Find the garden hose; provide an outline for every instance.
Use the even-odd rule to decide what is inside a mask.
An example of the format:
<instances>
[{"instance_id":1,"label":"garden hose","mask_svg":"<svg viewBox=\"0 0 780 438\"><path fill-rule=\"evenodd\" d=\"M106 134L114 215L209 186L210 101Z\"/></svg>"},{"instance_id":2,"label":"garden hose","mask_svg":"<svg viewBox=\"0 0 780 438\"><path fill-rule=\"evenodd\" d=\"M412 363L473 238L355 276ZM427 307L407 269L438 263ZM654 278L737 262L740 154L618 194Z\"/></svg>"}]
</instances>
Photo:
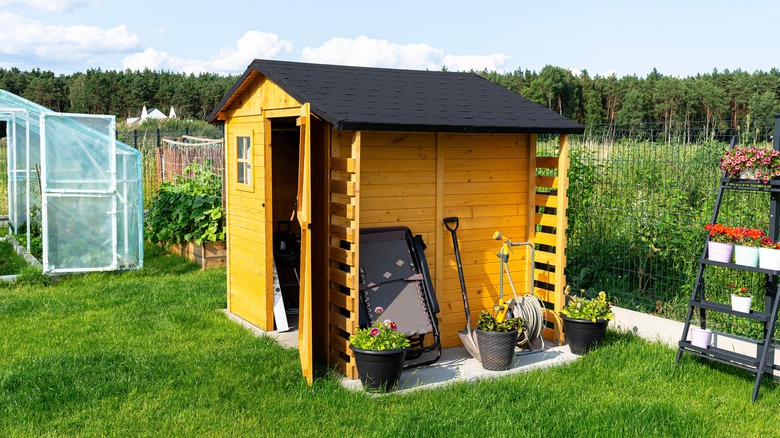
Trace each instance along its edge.
<instances>
[{"instance_id":1,"label":"garden hose","mask_svg":"<svg viewBox=\"0 0 780 438\"><path fill-rule=\"evenodd\" d=\"M546 325L546 314L543 302L537 297L531 294L527 294L520 297L514 298L509 306L512 317L521 317L525 322L525 326L518 340L518 345L523 346L527 344L530 348L531 342L541 337L543 329Z\"/></svg>"}]
</instances>

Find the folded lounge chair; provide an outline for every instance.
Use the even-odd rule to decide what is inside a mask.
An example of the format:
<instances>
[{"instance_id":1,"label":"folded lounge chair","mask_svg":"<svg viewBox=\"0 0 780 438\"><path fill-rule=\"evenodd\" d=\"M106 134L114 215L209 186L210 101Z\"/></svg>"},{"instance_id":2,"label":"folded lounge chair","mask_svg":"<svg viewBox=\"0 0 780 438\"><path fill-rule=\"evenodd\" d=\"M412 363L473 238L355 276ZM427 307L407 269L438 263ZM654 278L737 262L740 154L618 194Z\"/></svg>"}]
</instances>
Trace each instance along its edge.
<instances>
[{"instance_id":1,"label":"folded lounge chair","mask_svg":"<svg viewBox=\"0 0 780 438\"><path fill-rule=\"evenodd\" d=\"M420 236L413 236L408 227L383 227L360 229L360 295L361 327L373 324L377 319L394 321L402 333L410 339L411 343L407 356L406 369L434 363L441 357L441 342L436 315L440 310L434 293L424 252L425 246ZM376 307L382 307L384 311L381 317L375 313ZM430 334L432 338L425 339Z\"/></svg>"}]
</instances>

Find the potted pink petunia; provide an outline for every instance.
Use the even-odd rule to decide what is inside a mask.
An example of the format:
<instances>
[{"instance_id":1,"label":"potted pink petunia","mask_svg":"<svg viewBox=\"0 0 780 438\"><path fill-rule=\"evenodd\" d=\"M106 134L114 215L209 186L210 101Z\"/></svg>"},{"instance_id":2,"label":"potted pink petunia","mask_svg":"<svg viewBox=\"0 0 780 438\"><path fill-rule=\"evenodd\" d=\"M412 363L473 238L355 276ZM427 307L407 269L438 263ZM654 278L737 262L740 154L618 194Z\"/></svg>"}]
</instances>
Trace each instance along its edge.
<instances>
[{"instance_id":1,"label":"potted pink petunia","mask_svg":"<svg viewBox=\"0 0 780 438\"><path fill-rule=\"evenodd\" d=\"M389 391L396 387L402 371L405 358L410 342L398 329L397 325L392 320L382 320L378 318L371 326L357 330L355 334L350 337L350 347L355 358L359 378L366 389L373 390ZM385 310L381 307L376 307L375 313L380 316Z\"/></svg>"}]
</instances>

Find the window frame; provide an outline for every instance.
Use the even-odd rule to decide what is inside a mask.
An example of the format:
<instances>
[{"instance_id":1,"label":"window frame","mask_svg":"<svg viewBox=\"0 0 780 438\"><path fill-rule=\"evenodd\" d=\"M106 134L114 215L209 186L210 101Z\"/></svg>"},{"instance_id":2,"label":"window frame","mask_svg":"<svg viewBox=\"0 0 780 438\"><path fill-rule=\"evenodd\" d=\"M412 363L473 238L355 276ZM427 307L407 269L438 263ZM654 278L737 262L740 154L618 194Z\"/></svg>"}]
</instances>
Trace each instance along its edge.
<instances>
[{"instance_id":1,"label":"window frame","mask_svg":"<svg viewBox=\"0 0 780 438\"><path fill-rule=\"evenodd\" d=\"M236 167L236 181L238 189L249 190L253 190L254 186L252 159L252 139L250 135L244 135L238 134L236 137L236 157L235 161Z\"/></svg>"}]
</instances>

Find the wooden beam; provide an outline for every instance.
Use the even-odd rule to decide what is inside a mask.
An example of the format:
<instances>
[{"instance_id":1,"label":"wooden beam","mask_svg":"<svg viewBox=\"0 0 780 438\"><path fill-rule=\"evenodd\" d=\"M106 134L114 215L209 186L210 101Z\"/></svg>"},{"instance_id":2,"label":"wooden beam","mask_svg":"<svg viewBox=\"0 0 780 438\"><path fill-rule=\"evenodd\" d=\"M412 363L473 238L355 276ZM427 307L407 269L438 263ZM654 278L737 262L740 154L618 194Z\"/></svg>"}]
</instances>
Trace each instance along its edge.
<instances>
[{"instance_id":1,"label":"wooden beam","mask_svg":"<svg viewBox=\"0 0 780 438\"><path fill-rule=\"evenodd\" d=\"M330 209L330 214L333 215L352 220L356 219L355 218L355 209L353 205L347 205L332 201L331 200Z\"/></svg>"},{"instance_id":2,"label":"wooden beam","mask_svg":"<svg viewBox=\"0 0 780 438\"><path fill-rule=\"evenodd\" d=\"M331 170L343 171L350 173L355 173L355 160L350 158L331 157Z\"/></svg>"}]
</instances>

